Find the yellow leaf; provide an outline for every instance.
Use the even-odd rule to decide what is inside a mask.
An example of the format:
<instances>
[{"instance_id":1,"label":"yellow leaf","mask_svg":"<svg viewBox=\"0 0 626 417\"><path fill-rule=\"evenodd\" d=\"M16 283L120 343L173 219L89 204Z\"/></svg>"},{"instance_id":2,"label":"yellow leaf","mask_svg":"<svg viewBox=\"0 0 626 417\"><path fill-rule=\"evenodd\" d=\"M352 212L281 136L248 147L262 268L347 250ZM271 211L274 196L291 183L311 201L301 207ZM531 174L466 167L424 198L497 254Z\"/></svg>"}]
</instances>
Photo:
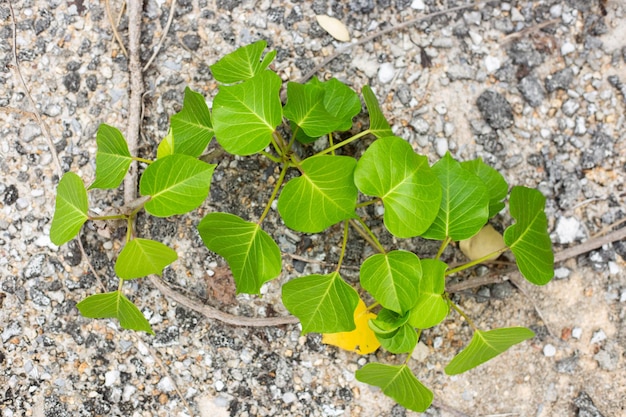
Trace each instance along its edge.
<instances>
[{"instance_id":1,"label":"yellow leaf","mask_svg":"<svg viewBox=\"0 0 626 417\"><path fill-rule=\"evenodd\" d=\"M333 345L348 351L353 351L359 354L368 354L377 350L381 346L373 331L368 327L368 320L376 318L376 314L367 311L365 303L360 299L354 314L356 327L354 331L328 334L323 334L322 343Z\"/></svg>"}]
</instances>

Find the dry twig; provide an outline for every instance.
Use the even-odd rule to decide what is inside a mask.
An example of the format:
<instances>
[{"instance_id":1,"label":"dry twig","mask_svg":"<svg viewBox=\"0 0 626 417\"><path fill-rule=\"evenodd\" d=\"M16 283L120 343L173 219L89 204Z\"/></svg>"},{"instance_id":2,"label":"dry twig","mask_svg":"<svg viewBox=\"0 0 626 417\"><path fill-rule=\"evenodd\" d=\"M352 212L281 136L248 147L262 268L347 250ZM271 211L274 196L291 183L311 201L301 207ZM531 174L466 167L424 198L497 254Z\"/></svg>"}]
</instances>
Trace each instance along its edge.
<instances>
[{"instance_id":1,"label":"dry twig","mask_svg":"<svg viewBox=\"0 0 626 417\"><path fill-rule=\"evenodd\" d=\"M11 0L9 0L8 3L11 17L13 34L12 38L13 44L13 55L14 61L13 65L30 104L33 109L33 113L44 134L59 178L63 175L63 170L59 161L58 155L55 147L48 127L44 122L31 95L21 72L17 54L17 44L16 37L17 29L16 20Z\"/></svg>"},{"instance_id":2,"label":"dry twig","mask_svg":"<svg viewBox=\"0 0 626 417\"><path fill-rule=\"evenodd\" d=\"M165 296L177 302L183 306L199 313L210 319L214 319L230 325L252 327L260 327L275 326L289 324L295 324L299 322L297 318L292 316L257 318L242 317L229 314L215 308L194 300L174 290L170 287L157 276L151 275L149 278L150 282Z\"/></svg>"},{"instance_id":3,"label":"dry twig","mask_svg":"<svg viewBox=\"0 0 626 417\"><path fill-rule=\"evenodd\" d=\"M126 49L119 33L117 30L117 24L113 18L112 13L110 6L110 0L105 0L105 7L107 14L108 19L113 31L114 36L117 42L121 49L124 56L128 59L128 53ZM142 2L137 2L140 3Z\"/></svg>"},{"instance_id":4,"label":"dry twig","mask_svg":"<svg viewBox=\"0 0 626 417\"><path fill-rule=\"evenodd\" d=\"M143 68L144 73L148 69L158 54L166 38L173 20L175 10L176 0L171 0L171 5L167 22L162 35L152 55L147 62Z\"/></svg>"},{"instance_id":5,"label":"dry twig","mask_svg":"<svg viewBox=\"0 0 626 417\"><path fill-rule=\"evenodd\" d=\"M131 155L135 155L138 146L141 121L142 108L143 82L142 69L140 59L140 40L142 12L143 1L131 1L128 6L129 22L129 56L130 90L128 128L126 138L129 150ZM124 201L128 203L136 199L137 185L137 162L132 162L128 174L124 180Z\"/></svg>"}]
</instances>

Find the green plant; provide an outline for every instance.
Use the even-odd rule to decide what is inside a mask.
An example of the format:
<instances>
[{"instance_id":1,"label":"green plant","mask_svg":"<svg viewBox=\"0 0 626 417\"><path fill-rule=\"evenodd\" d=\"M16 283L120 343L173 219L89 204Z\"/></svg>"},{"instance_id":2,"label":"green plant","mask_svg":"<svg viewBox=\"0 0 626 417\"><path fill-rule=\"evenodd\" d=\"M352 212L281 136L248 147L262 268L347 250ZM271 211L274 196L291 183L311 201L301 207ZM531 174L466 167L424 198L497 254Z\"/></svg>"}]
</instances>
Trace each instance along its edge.
<instances>
[{"instance_id":1,"label":"green plant","mask_svg":"<svg viewBox=\"0 0 626 417\"><path fill-rule=\"evenodd\" d=\"M94 318L118 318L123 328L153 332L138 308L121 293L124 281L158 273L178 258L176 252L161 243L137 237L132 224L140 209L156 217L176 216L196 209L207 197L215 165L206 163L203 154L213 136L225 151L239 156L261 154L282 167L264 211L255 222L231 214L215 212L207 214L197 226L206 247L226 259L231 269L238 293L259 294L262 284L279 276L282 267L279 247L261 227L276 196L278 212L287 227L303 233L319 233L340 223L344 225L341 255L334 272L298 277L282 285L282 297L285 307L301 321L302 333L317 332L327 334L355 331L355 312L362 299L357 290L342 279L340 272L351 226L379 252L367 258L360 267L360 287L368 293L362 298L371 303L366 311L378 313L356 332L372 332L382 347L393 353L412 353L423 330L439 324L453 309L466 319L474 331L471 343L444 368L448 374L457 374L473 368L534 335L531 330L516 327L486 331L478 329L445 292L445 278L511 249L521 273L531 282L540 286L552 280L554 263L544 210L545 199L537 190L513 186L508 199L511 215L516 222L504 231L504 247L452 269L439 258L449 244L474 237L503 207L509 189L502 175L479 159L459 163L448 154L431 167L426 156L415 153L409 143L393 134L369 86L362 89L371 127L335 144L334 132L351 130L353 117L361 111L361 101L355 92L335 78L325 82L313 79L305 84L287 83L287 104L280 102L281 79L268 68L275 54L262 55L267 43L260 41L229 54L211 67L215 79L221 84L210 112L202 96L186 88L182 111L172 117L170 133L161 141L154 161L130 155L122 134L113 127L101 125L97 133L96 178L89 188L118 188L133 159L147 164L139 185L142 200L126 213L109 216L90 216L86 189L78 175L68 172L60 180L50 239L59 246L74 238L87 220L124 219L127 223L126 242L116 261L115 270L120 279L118 291L92 295L76 305L83 316ZM412 373L406 361L399 366L371 362L355 373L358 380L380 387L383 392L407 408L422 412L431 404L433 395ZM435 259L420 259L416 254L402 250L387 250L364 221L363 208L376 203L384 206L384 227L397 238L420 237L442 241ZM296 151L295 142L305 145L327 135L329 147L304 159ZM375 138L359 158L336 154L346 145L367 136ZM300 175L284 183L289 169L296 169ZM277 130L287 120L284 131L291 132L287 138Z\"/></svg>"}]
</instances>

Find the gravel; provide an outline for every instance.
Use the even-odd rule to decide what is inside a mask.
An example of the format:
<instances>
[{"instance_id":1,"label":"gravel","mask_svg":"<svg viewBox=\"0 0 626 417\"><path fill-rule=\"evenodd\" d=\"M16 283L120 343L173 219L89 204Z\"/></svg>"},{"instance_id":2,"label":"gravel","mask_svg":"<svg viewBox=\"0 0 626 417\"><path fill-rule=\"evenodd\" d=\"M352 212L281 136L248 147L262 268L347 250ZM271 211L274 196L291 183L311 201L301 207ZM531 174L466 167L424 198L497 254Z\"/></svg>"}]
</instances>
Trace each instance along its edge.
<instances>
[{"instance_id":1,"label":"gravel","mask_svg":"<svg viewBox=\"0 0 626 417\"><path fill-rule=\"evenodd\" d=\"M58 248L48 239L58 177L41 127L28 113L2 112L0 151L0 380L3 415L88 416L94 415L319 416L417 415L356 380L353 373L368 362L401 363L406 358L381 352L360 357L322 344L319 335L301 335L298 326L254 329L225 326L171 303L142 279L128 283L128 294L153 324L156 337L124 331L115 320L81 318L75 305L89 295L115 288L113 264L125 230L88 221L81 240L100 277L92 276L76 241ZM623 44L626 11L620 2L607 2L606 17L595 0L545 0L536 2L487 2L478 8L433 18L351 49L316 74L321 78L337 77L359 90L365 83L371 85L396 133L428 156L431 164L447 152L460 159L479 157L502 172L509 183L537 187L545 194L550 234L557 249L585 241L626 216L623 197L625 157L626 49ZM452 296L482 330L514 325L536 328L538 336L467 374L449 378L441 370L471 338L470 329L453 315L440 326L426 330L408 363L444 406L427 411L427 415L447 415L446 407L476 415L569 415L575 410L583 416L619 415L626 405L620 393L605 387L626 386L622 350L626 343L624 246L616 243L558 265L556 281L525 294L507 282ZM240 45L264 38L279 52L272 66L284 80L294 80L340 47L315 21L315 14L329 14L345 23L354 41L423 13L437 11L444 2L425 0L277 1L217 0L178 1L172 27L153 65L146 72L141 151L153 158L158 140L167 134L170 116L179 110L185 85L214 100L215 84L208 66ZM95 134L101 122L125 129L128 112L128 62L114 38L105 8L95 2L12 1L17 17L16 35L22 73L66 169L78 173L88 184L94 175ZM142 232L176 246L180 259L162 278L204 302L236 314L254 316L286 314L278 296L281 284L297 275L326 272L325 265L289 260L283 277L267 285L263 297L231 295L230 304L207 298L209 276L223 261L203 248L192 226L200 219L194 213L171 222L143 218ZM263 158L224 158L204 211L221 210L254 217L258 208L242 206L240 196L257 196L260 202L272 168ZM32 112L11 63L12 29L6 4L0 5L0 105ZM325 262L333 257L341 232L292 237L272 210L263 227L296 254ZM145 2L141 57L145 64L164 30L170 2L151 0ZM91 204L102 209L121 206L120 192L90 191ZM371 251L356 237L343 264L354 267ZM387 239L385 245L417 251L422 242ZM513 222L506 210L491 221L502 229ZM125 41L128 24L124 14L117 29ZM552 19L558 20L538 31L533 26ZM358 281L358 274L346 268L346 279ZM383 216L381 206L371 210L371 216ZM548 320L542 325L535 308ZM175 388L191 406L187 410ZM455 257L451 248L443 256Z\"/></svg>"}]
</instances>

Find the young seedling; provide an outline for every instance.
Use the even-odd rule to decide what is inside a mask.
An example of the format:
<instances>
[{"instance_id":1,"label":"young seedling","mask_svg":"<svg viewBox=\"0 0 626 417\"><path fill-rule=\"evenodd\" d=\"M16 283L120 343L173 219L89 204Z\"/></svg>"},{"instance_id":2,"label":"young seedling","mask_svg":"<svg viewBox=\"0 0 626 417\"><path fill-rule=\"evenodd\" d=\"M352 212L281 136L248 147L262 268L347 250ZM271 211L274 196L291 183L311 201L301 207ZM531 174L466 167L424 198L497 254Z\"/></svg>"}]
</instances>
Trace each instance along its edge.
<instances>
[{"instance_id":1,"label":"young seedling","mask_svg":"<svg viewBox=\"0 0 626 417\"><path fill-rule=\"evenodd\" d=\"M213 137L227 153L243 156L261 154L281 167L266 207L258 219L245 219L229 213L209 212L197 226L205 247L223 257L231 268L238 293L258 294L264 283L279 276L282 268L280 247L261 227L276 197L278 213L287 227L302 233L320 233L338 224L344 225L339 258L335 271L298 277L282 285L282 300L286 308L301 321L302 333L324 333L324 341L366 354L381 346L394 354L408 353L403 365L369 363L355 373L358 380L380 387L383 392L408 409L424 412L432 402L433 393L418 380L407 363L423 331L440 323L455 309L474 330L470 343L445 368L446 374L455 375L477 366L534 335L529 329L517 327L488 330L478 329L445 290L447 277L511 250L522 275L533 284L544 285L552 279L554 259L544 211L545 199L538 190L516 186L509 190L504 178L480 159L458 162L448 153L431 167L426 156L417 154L405 139L394 136L369 86L361 90L370 118L369 128L335 144L333 133L350 131L355 116L361 111L361 99L353 90L336 79L287 84L286 104L281 103L282 80L268 68L276 53L262 55L267 43L260 41L230 53L210 68L220 85L210 111L201 95L186 88L182 111L172 117L170 133L160 142L155 161L131 155L119 130L103 124L97 133L96 178L89 188L118 188L133 159L148 164L140 180L140 201L128 212L107 216L90 216L86 187L77 175L68 171L59 183L50 239L59 246L74 238L87 220L123 219L127 225L126 241L114 266L120 282L117 291L92 295L76 305L83 316L94 318L117 318L123 328L153 333L148 321L122 291L125 281L161 272L178 258L176 252L159 242L138 237L132 225L140 210L161 218L190 212L206 201L215 165L206 163L203 154ZM452 269L440 259L447 245L475 237L505 205L507 194L510 213L515 222L504 230L503 246ZM422 260L414 252L384 247L365 221L364 207L375 203L384 206L383 226L397 238L419 237L442 241L436 257ZM341 277L341 267L351 226L378 252L361 262L360 287L368 293L366 300ZM327 135L329 147L306 158L296 152L295 142L305 145ZM359 157L336 154L340 149L366 136L376 138ZM300 175L285 182L287 171L297 170Z\"/></svg>"}]
</instances>

